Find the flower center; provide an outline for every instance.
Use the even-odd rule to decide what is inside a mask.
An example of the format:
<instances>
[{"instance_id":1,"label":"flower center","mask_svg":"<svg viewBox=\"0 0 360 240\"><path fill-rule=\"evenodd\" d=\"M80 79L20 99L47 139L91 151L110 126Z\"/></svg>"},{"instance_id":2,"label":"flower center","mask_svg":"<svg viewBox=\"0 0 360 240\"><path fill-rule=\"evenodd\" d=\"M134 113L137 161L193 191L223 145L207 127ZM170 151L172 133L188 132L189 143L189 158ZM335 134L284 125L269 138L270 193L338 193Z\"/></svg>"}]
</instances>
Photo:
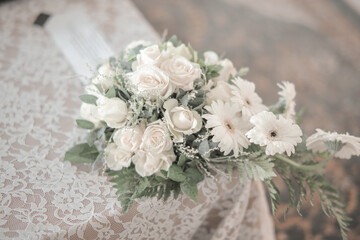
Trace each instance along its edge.
<instances>
[{"instance_id":1,"label":"flower center","mask_svg":"<svg viewBox=\"0 0 360 240\"><path fill-rule=\"evenodd\" d=\"M270 135L273 139L274 138L278 136L278 134L276 130L272 130L270 133Z\"/></svg>"},{"instance_id":2,"label":"flower center","mask_svg":"<svg viewBox=\"0 0 360 240\"><path fill-rule=\"evenodd\" d=\"M245 99L245 101L247 105L251 105L251 103L249 99Z\"/></svg>"},{"instance_id":3,"label":"flower center","mask_svg":"<svg viewBox=\"0 0 360 240\"><path fill-rule=\"evenodd\" d=\"M235 130L234 126L233 125L230 121L226 120L225 121L225 126L229 131L233 133Z\"/></svg>"}]
</instances>

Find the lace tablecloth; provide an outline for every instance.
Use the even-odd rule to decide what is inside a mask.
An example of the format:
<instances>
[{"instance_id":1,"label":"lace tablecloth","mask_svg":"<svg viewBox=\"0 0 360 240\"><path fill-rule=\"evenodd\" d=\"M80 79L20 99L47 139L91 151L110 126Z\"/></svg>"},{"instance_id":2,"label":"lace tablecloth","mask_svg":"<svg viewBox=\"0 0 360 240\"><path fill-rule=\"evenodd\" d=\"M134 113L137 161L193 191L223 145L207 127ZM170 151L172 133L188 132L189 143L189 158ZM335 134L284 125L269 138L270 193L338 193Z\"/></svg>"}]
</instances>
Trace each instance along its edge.
<instances>
[{"instance_id":1,"label":"lace tablecloth","mask_svg":"<svg viewBox=\"0 0 360 240\"><path fill-rule=\"evenodd\" d=\"M241 185L235 178L231 183L222 177L217 180L207 179L202 183L199 193L199 203L195 203L183 196L166 201L151 199L141 200L133 205L128 213L123 215L114 191L100 167L78 166L63 161L64 152L84 137L84 132L75 127L74 120L78 115L80 103L78 96L83 93L80 81L44 29L32 24L40 12L55 14L64 10L74 4L83 8L103 34L110 45L116 52L133 40L142 39L152 40L158 38L156 34L130 2L110 0L106 1L54 1L39 0L35 1L17 1L0 4L0 189L0 239L270 239L274 239L273 227L262 185L247 180Z\"/></svg>"}]
</instances>

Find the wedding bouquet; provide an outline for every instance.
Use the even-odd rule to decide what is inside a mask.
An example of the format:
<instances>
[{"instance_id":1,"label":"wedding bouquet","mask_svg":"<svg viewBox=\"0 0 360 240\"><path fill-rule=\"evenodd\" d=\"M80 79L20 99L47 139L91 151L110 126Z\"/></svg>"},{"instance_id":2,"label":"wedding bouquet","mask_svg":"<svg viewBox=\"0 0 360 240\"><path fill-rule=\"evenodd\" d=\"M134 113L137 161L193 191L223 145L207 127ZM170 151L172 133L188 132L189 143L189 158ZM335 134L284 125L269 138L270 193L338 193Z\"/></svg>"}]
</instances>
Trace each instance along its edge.
<instances>
[{"instance_id":1,"label":"wedding bouquet","mask_svg":"<svg viewBox=\"0 0 360 240\"><path fill-rule=\"evenodd\" d=\"M279 83L279 101L271 106L265 106L256 92L254 83L244 79L248 69L242 67L238 72L229 59L221 59L214 51L198 52L194 51L191 46L181 43L175 36L168 40L154 43L142 41L132 43L117 57L111 58L97 69L98 74L86 88L86 94L79 97L83 102L80 111L82 118L76 121L79 127L90 130L87 142L73 147L65 154L65 160L77 163L92 163L103 158L106 172L111 178L125 213L136 198L157 196L166 200L172 195L176 199L181 192L196 202L198 195L198 185L206 177L216 178L220 173L230 179L234 171L241 182L244 177L265 182L269 193L274 213L279 202L279 191L273 182L273 177L280 176L289 189L289 207L295 206L299 212L303 200L311 200L314 193L319 193L324 213L335 216L339 224L345 240L349 219L338 193L320 172L325 164L334 157L349 158L353 155L360 155L360 138L317 129L315 135L305 138L299 125L300 115L295 112L295 89L293 84L288 82Z\"/></svg>"}]
</instances>

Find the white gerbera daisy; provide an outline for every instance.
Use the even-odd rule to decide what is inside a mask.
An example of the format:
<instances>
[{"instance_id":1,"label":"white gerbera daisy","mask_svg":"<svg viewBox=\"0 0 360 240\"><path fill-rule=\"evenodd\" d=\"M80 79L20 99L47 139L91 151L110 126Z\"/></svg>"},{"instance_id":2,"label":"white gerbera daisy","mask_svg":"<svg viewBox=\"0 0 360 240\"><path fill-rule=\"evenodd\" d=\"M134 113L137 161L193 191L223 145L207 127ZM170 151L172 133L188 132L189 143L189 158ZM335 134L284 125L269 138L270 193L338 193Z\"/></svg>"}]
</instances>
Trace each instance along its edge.
<instances>
[{"instance_id":1,"label":"white gerbera daisy","mask_svg":"<svg viewBox=\"0 0 360 240\"><path fill-rule=\"evenodd\" d=\"M251 130L246 133L246 137L250 138L250 142L257 144L261 146L266 146L266 155L273 155L277 153L280 154L286 152L288 156L295 152L294 146L301 142L302 131L298 125L294 123L291 119L286 119L280 115L278 119L272 112L267 112L265 111L251 117L250 122L255 126Z\"/></svg>"},{"instance_id":2,"label":"white gerbera daisy","mask_svg":"<svg viewBox=\"0 0 360 240\"><path fill-rule=\"evenodd\" d=\"M255 91L255 84L239 77L236 78L232 80L233 84L232 86L231 84L232 94L234 95L231 99L231 101L238 104L242 113L243 117L250 117L262 111L267 110L266 106L262 104L262 100Z\"/></svg>"},{"instance_id":3,"label":"white gerbera daisy","mask_svg":"<svg viewBox=\"0 0 360 240\"><path fill-rule=\"evenodd\" d=\"M348 133L344 134L339 134L335 132L326 132L320 129L316 129L316 133L312 135L307 139L306 144L307 148L315 152L323 152L327 150L326 142L333 142L338 141L344 144L340 150L335 154L335 157L346 159L350 159L352 155L359 156L360 154L360 138L349 135Z\"/></svg>"},{"instance_id":4,"label":"white gerbera daisy","mask_svg":"<svg viewBox=\"0 0 360 240\"><path fill-rule=\"evenodd\" d=\"M239 151L242 151L243 148L247 148L249 144L249 140L246 138L245 134L251 127L248 121L244 120L239 112L234 110L234 104L229 103L225 103L219 100L214 102L209 106L205 106L205 109L211 114L204 114L203 116L207 121L205 128L211 128L211 134L213 137L212 142L219 142L219 147L222 152L226 155L233 151L236 158L239 154Z\"/></svg>"},{"instance_id":5,"label":"white gerbera daisy","mask_svg":"<svg viewBox=\"0 0 360 240\"><path fill-rule=\"evenodd\" d=\"M281 84L279 83L277 84L280 89L281 87L281 91L278 93L285 102L285 110L283 114L284 117L294 119L296 113L295 112L295 105L296 105L294 100L296 95L295 87L293 83L287 82L282 82Z\"/></svg>"}]
</instances>

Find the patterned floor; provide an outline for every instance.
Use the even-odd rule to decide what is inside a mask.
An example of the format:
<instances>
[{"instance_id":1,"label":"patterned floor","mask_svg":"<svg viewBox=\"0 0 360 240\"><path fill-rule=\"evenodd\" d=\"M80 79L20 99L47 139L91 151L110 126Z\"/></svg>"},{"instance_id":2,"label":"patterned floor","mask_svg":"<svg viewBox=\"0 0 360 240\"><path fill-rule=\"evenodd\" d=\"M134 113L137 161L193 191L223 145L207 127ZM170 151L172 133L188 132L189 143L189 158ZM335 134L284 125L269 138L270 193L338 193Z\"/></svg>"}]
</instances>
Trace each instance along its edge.
<instances>
[{"instance_id":1,"label":"patterned floor","mask_svg":"<svg viewBox=\"0 0 360 240\"><path fill-rule=\"evenodd\" d=\"M167 28L169 35L176 34L185 42L190 42L197 50L213 49L232 59L237 67L244 66L250 67L248 78L257 84L257 90L268 105L277 100L277 91L276 82L289 81L296 83L298 110L302 105L307 107L303 126L306 134L311 134L316 127L341 132L349 132L360 137L360 53L360 0L305 0L301 1L291 0L259 0L255 1L241 0L166 0L134 0L134 2L160 34ZM306 207L303 211L303 219L291 210L286 222L282 221L276 222L277 238L281 240L318 240L322 239L331 240L340 239L338 228L334 220L326 217L322 212L320 207L317 203L314 208ZM360 196L359 190L360 182L360 158L354 158L348 161L334 161L326 168L326 173L337 188L341 190L348 205L347 209L354 220L351 225L352 230L349 234L349 240L360 239L360 207L358 203ZM283 197L284 203L277 212L280 219L285 209L286 193Z\"/></svg>"}]
</instances>

